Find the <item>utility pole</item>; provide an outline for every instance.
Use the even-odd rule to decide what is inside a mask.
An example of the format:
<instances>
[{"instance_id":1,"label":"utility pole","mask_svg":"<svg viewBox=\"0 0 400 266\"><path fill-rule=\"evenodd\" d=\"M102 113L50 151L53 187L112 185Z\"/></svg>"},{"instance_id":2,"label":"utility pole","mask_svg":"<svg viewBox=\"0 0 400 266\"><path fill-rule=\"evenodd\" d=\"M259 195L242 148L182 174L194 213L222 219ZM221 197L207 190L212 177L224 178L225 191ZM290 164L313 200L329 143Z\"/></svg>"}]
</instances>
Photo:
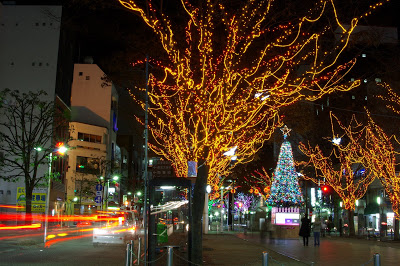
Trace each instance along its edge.
<instances>
[{"instance_id":1,"label":"utility pole","mask_svg":"<svg viewBox=\"0 0 400 266\"><path fill-rule=\"evenodd\" d=\"M148 226L147 217L148 206L147 202L148 192L148 141L148 71L149 59L148 55L146 55L145 78L145 82L146 82L145 86L146 90L145 99L145 128L144 132L145 142L145 149L144 153L145 157L144 180L144 208L143 212L144 230L144 265L147 265L147 251L148 247L147 230Z\"/></svg>"}]
</instances>

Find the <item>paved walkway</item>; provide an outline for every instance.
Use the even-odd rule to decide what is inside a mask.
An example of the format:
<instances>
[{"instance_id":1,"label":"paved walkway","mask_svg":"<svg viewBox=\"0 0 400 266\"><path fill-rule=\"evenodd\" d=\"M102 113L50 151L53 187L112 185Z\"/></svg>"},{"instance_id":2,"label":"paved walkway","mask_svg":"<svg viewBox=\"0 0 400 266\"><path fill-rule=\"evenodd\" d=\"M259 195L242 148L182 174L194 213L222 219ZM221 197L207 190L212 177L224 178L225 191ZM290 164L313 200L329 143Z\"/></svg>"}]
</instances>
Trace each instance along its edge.
<instances>
[{"instance_id":1,"label":"paved walkway","mask_svg":"<svg viewBox=\"0 0 400 266\"><path fill-rule=\"evenodd\" d=\"M204 265L261 265L263 251L268 251L270 258L270 265L332 265L336 266L355 265L373 265L372 258L375 253L379 253L381 257L381 265L400 265L400 242L395 242L391 241L383 242L373 240L355 239L335 237L327 237L321 238L321 246L313 247L313 238L309 239L309 246L304 247L300 239L293 239L289 240L277 239L274 240L266 239L261 243L258 233L254 233L242 234L244 233L228 234L215 234L205 235L203 239L203 247Z\"/></svg>"}]
</instances>

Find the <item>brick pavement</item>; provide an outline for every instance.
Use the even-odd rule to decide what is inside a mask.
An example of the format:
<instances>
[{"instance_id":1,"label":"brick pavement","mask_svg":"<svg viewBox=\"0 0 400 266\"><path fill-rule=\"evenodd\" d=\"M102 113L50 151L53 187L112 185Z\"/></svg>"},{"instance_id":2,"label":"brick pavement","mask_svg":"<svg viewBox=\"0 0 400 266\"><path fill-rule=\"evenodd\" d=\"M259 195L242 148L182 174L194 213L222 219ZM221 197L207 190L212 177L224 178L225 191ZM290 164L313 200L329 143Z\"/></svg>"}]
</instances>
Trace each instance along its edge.
<instances>
[{"instance_id":1,"label":"brick pavement","mask_svg":"<svg viewBox=\"0 0 400 266\"><path fill-rule=\"evenodd\" d=\"M338 265L342 266L349 265L373 265L372 260L374 253L379 253L381 257L381 265L400 265L400 242L388 241L382 242L374 240L334 237L327 237L321 238L321 245L316 247L313 244L312 236L309 240L309 246L304 247L300 239L285 240L281 239L272 240L268 238L262 243L266 250L273 251L283 256L289 257L299 262L309 265L331 265ZM237 234L238 237L252 243L259 243L259 234ZM286 265L283 261L282 265Z\"/></svg>"}]
</instances>

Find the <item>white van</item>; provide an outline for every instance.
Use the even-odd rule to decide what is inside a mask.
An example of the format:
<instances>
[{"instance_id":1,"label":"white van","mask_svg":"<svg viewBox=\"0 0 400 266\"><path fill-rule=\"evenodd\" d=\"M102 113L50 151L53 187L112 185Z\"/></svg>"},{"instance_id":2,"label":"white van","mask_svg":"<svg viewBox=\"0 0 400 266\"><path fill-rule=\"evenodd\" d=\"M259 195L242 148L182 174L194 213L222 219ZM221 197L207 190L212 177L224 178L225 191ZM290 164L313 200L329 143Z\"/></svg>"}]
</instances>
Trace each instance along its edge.
<instances>
[{"instance_id":1,"label":"white van","mask_svg":"<svg viewBox=\"0 0 400 266\"><path fill-rule=\"evenodd\" d=\"M118 211L111 213L106 213L97 217L96 227L93 231L93 244L95 247L101 244L125 244L132 240L137 238L137 234L138 218L136 211Z\"/></svg>"}]
</instances>

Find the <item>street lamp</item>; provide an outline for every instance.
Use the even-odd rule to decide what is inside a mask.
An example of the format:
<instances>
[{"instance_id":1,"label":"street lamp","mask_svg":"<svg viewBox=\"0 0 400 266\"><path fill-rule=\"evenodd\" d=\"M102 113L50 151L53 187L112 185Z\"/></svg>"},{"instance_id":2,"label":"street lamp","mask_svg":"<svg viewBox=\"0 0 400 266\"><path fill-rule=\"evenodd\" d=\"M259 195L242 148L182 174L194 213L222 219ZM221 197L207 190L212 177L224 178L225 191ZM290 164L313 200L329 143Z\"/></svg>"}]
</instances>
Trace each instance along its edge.
<instances>
[{"instance_id":1,"label":"street lamp","mask_svg":"<svg viewBox=\"0 0 400 266\"><path fill-rule=\"evenodd\" d=\"M386 227L387 223L383 221L385 220L383 216L384 216L384 203L381 197L377 197L377 201L379 208L379 225L380 237L381 239L386 236Z\"/></svg>"}]
</instances>

